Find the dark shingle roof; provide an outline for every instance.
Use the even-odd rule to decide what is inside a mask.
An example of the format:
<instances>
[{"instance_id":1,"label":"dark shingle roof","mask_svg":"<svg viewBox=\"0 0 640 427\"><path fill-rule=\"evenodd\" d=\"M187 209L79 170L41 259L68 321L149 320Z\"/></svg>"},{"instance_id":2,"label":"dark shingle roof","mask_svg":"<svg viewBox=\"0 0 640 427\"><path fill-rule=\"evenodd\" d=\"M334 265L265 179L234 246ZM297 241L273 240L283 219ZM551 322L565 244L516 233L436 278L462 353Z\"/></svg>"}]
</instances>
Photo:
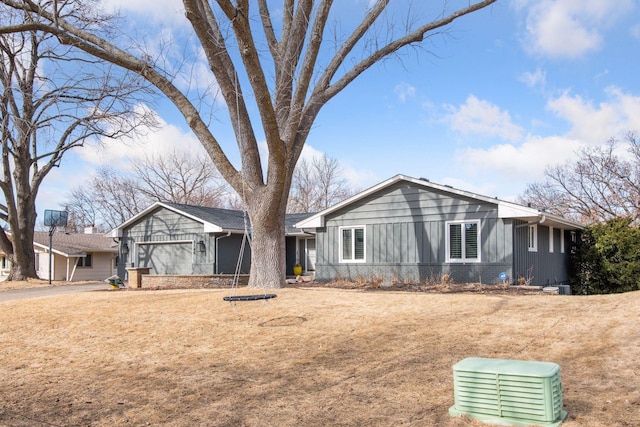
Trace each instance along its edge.
<instances>
[{"instance_id":1,"label":"dark shingle roof","mask_svg":"<svg viewBox=\"0 0 640 427\"><path fill-rule=\"evenodd\" d=\"M223 229L228 230L244 230L244 212L241 210L236 210L219 208L205 207L190 205L164 202L163 204L171 207L188 215L209 223L217 225ZM285 233L292 233L301 232L297 229L293 225L314 214L312 213L296 213L294 214L287 214L285 220ZM248 227L251 227L250 220L247 214L246 220Z\"/></svg>"},{"instance_id":2,"label":"dark shingle roof","mask_svg":"<svg viewBox=\"0 0 640 427\"><path fill-rule=\"evenodd\" d=\"M52 237L52 249L56 252L62 253L68 255L82 255L88 252L117 252L117 244L113 239L102 234L85 234L75 233L55 232ZM34 232L34 244L48 248L49 246L49 232Z\"/></svg>"},{"instance_id":3,"label":"dark shingle roof","mask_svg":"<svg viewBox=\"0 0 640 427\"><path fill-rule=\"evenodd\" d=\"M188 215L209 223L217 225L223 229L236 230L243 230L244 226L243 211L237 210L219 208L205 207L190 205L164 202L162 203ZM247 215L247 223L250 227L249 219Z\"/></svg>"}]
</instances>

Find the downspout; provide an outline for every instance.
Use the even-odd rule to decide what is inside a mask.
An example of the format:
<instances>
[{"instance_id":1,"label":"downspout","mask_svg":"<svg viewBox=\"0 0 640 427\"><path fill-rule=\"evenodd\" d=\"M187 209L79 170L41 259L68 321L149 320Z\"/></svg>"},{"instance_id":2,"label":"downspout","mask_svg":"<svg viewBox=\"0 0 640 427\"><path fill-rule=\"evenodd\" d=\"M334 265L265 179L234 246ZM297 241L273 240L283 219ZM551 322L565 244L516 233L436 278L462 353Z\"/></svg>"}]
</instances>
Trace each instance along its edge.
<instances>
[{"instance_id":1,"label":"downspout","mask_svg":"<svg viewBox=\"0 0 640 427\"><path fill-rule=\"evenodd\" d=\"M219 236L215 238L215 273L213 274L219 274L219 262L218 264L219 255L218 257L219 251L219 246L218 241L223 238L229 237L231 235L231 231L230 231L225 235Z\"/></svg>"},{"instance_id":2,"label":"downspout","mask_svg":"<svg viewBox=\"0 0 640 427\"><path fill-rule=\"evenodd\" d=\"M528 222L524 224L517 225L515 228L518 229L518 228L527 227L533 225L541 224L545 222L546 220L546 215L543 214L539 220L537 221Z\"/></svg>"}]
</instances>

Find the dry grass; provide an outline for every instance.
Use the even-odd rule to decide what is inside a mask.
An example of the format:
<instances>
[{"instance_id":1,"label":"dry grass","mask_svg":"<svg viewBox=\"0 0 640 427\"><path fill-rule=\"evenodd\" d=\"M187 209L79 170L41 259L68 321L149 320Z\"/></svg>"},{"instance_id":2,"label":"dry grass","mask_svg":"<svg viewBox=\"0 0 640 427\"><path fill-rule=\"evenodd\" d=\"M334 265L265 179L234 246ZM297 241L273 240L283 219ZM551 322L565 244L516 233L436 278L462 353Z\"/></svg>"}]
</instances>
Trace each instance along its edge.
<instances>
[{"instance_id":1,"label":"dry grass","mask_svg":"<svg viewBox=\"0 0 640 427\"><path fill-rule=\"evenodd\" d=\"M452 364L471 356L550 361L560 364L564 390L564 407L570 415L564 426L640 426L640 327L640 292L621 295L577 297L542 295L492 295L298 288L278 290L278 298L266 302L244 302L232 307L222 300L226 290L108 291L0 303L0 425L21 426L113 425L232 426L480 426L485 424L462 418L449 418L448 409L453 403Z\"/></svg>"},{"instance_id":2,"label":"dry grass","mask_svg":"<svg viewBox=\"0 0 640 427\"><path fill-rule=\"evenodd\" d=\"M76 285L90 283L95 283L98 281L79 281L75 282L57 281L53 281L49 284L48 280L40 279L30 279L25 280L21 281L0 281L0 292L10 290L45 287L56 286Z\"/></svg>"}]
</instances>

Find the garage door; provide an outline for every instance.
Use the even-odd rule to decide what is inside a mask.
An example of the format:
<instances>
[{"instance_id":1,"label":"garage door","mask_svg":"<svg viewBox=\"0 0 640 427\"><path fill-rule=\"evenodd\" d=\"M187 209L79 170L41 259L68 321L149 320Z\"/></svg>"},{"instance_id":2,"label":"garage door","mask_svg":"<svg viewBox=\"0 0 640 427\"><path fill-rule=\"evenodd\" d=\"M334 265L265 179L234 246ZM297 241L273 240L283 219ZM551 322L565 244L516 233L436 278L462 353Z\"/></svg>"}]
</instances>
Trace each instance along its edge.
<instances>
[{"instance_id":1,"label":"garage door","mask_svg":"<svg viewBox=\"0 0 640 427\"><path fill-rule=\"evenodd\" d=\"M138 244L138 266L150 268L150 274L192 274L192 261L193 257L192 252L192 242L182 242L178 243Z\"/></svg>"}]
</instances>

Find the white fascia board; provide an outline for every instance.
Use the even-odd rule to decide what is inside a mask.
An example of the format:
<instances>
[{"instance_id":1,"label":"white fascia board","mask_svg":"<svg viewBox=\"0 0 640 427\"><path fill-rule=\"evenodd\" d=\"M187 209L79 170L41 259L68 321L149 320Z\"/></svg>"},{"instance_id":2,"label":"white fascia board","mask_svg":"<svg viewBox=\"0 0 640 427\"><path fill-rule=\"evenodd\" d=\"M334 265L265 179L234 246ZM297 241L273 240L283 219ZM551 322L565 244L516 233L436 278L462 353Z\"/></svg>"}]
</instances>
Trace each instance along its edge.
<instances>
[{"instance_id":1,"label":"white fascia board","mask_svg":"<svg viewBox=\"0 0 640 427\"><path fill-rule=\"evenodd\" d=\"M556 227L568 230L577 229L583 229L584 225L580 223L566 219L560 216L535 209L507 202L500 202L498 209L498 216L501 218L506 218L519 219L531 222L535 222L539 221L540 224Z\"/></svg>"},{"instance_id":2,"label":"white fascia board","mask_svg":"<svg viewBox=\"0 0 640 427\"><path fill-rule=\"evenodd\" d=\"M105 233L105 237L118 238L122 237L122 229L120 228L116 228L110 231L111 232Z\"/></svg>"},{"instance_id":3,"label":"white fascia board","mask_svg":"<svg viewBox=\"0 0 640 427\"><path fill-rule=\"evenodd\" d=\"M295 224L294 225L295 228L303 229L304 228L316 228L323 227L324 223L324 216L319 213L312 216L306 219Z\"/></svg>"},{"instance_id":4,"label":"white fascia board","mask_svg":"<svg viewBox=\"0 0 640 427\"><path fill-rule=\"evenodd\" d=\"M507 202L498 202L498 218L512 218L523 219L527 220L536 219L540 217L542 213L535 209L511 203Z\"/></svg>"},{"instance_id":5,"label":"white fascia board","mask_svg":"<svg viewBox=\"0 0 640 427\"><path fill-rule=\"evenodd\" d=\"M226 231L219 226L208 222L204 222L203 232L208 233L214 233Z\"/></svg>"},{"instance_id":6,"label":"white fascia board","mask_svg":"<svg viewBox=\"0 0 640 427\"><path fill-rule=\"evenodd\" d=\"M80 256L78 255L73 255L63 252L59 250L52 246L51 251L53 254L57 254L68 258L72 256ZM38 248L42 250L44 253L48 253L49 250L49 246L34 242L33 246Z\"/></svg>"}]
</instances>

